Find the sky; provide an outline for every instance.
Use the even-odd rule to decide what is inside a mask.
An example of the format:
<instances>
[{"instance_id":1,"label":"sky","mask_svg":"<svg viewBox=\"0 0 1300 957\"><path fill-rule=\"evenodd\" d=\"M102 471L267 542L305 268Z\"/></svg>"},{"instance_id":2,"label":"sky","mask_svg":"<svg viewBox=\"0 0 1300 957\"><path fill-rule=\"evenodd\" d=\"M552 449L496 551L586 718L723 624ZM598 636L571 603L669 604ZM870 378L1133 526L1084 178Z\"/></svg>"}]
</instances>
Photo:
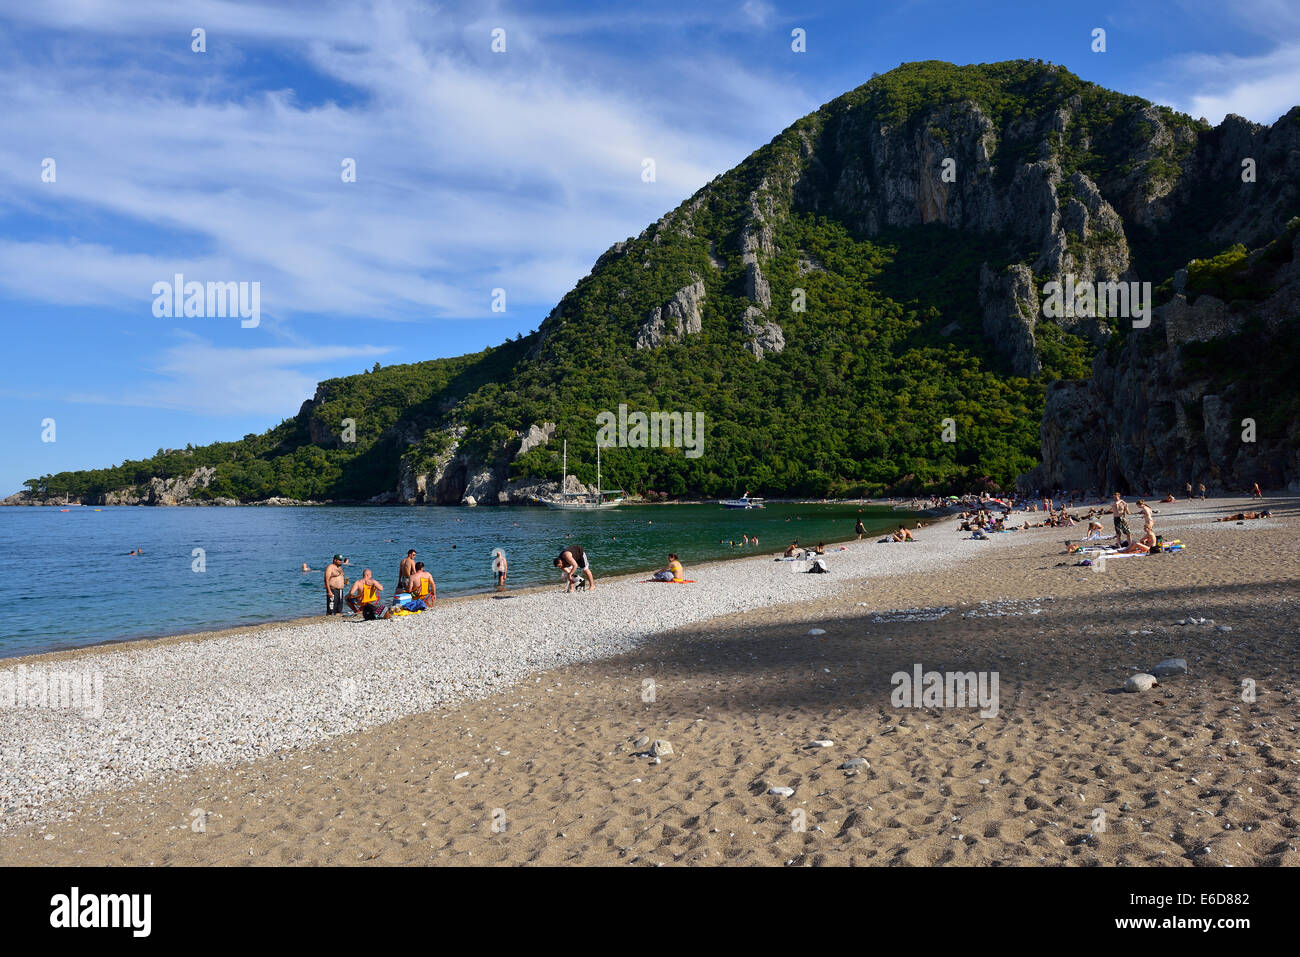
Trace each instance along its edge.
<instances>
[{"instance_id":1,"label":"sky","mask_svg":"<svg viewBox=\"0 0 1300 957\"><path fill-rule=\"evenodd\" d=\"M905 61L939 59L963 64L1033 57L1060 64L1088 80L1218 122L1228 112L1269 124L1300 100L1300 5L1290 1L1064 4L903 0L789 4L766 0L629 3L430 3L411 0L236 2L229 0L8 0L0 5L0 322L6 347L0 359L0 497L30 478L260 432L295 414L319 380L389 364L464 354L532 331L605 249L640 231L807 112ZM240 316L158 314L177 273L187 282L241 283L260 308ZM1094 29L1106 30L1106 51L1092 50ZM791 49L795 29L804 31L805 51Z\"/></svg>"}]
</instances>

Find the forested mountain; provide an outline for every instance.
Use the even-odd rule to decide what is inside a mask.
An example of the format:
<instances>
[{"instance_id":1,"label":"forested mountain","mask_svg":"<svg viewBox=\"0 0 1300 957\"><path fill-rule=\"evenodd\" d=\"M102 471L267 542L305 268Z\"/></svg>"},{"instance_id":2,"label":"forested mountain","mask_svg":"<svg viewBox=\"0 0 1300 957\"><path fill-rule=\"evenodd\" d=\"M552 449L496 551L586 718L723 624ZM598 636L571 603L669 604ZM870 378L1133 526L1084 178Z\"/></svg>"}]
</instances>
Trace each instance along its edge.
<instances>
[{"instance_id":1,"label":"forested mountain","mask_svg":"<svg viewBox=\"0 0 1300 957\"><path fill-rule=\"evenodd\" d=\"M25 499L68 496L88 502L294 499L449 503L518 501L560 473L560 439L567 439L571 471L592 482L599 412L703 412L706 436L698 458L679 448L617 448L604 454L605 485L677 495L852 495L1011 487L1017 483L1136 487L1193 469L1210 485L1255 477L1272 485L1300 478L1295 417L1296 382L1275 357L1248 386L1232 368L1212 368L1216 348L1237 362L1259 345L1295 344L1297 276L1292 218L1300 213L1300 107L1267 128L1231 116L1217 127L1090 83L1041 60L960 66L939 62L903 64L805 116L633 239L615 243L531 335L473 355L384 368L323 382L298 414L265 434L97 470L34 478ZM1047 308L1050 286L1066 279L1152 283L1157 309L1152 324ZM1263 393L1275 401L1254 447L1241 454L1219 434ZM1144 406L1136 419L1098 382L1125 368ZM1043 421L1050 386L1055 412Z\"/></svg>"}]
</instances>

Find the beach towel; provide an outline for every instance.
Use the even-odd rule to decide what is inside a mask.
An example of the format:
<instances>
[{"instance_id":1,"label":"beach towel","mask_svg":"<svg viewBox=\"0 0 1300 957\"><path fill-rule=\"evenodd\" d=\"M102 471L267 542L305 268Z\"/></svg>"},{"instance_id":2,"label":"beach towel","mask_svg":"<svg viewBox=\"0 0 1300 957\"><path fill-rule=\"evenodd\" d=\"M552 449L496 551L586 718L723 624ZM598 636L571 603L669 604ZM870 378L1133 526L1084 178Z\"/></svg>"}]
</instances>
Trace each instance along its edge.
<instances>
[{"instance_id":1,"label":"beach towel","mask_svg":"<svg viewBox=\"0 0 1300 957\"><path fill-rule=\"evenodd\" d=\"M696 583L695 580L677 579L652 579L648 580L644 580L644 583Z\"/></svg>"}]
</instances>

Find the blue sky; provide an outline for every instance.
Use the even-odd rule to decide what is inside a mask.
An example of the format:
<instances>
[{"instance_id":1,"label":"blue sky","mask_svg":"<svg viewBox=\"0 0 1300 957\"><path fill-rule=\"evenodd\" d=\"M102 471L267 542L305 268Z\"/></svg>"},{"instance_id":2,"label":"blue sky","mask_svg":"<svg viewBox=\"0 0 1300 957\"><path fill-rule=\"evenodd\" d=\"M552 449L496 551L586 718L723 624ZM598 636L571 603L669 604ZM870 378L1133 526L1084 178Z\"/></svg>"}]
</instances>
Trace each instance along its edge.
<instances>
[{"instance_id":1,"label":"blue sky","mask_svg":"<svg viewBox=\"0 0 1300 957\"><path fill-rule=\"evenodd\" d=\"M1087 79L1217 121L1229 111L1269 124L1300 99L1300 6L1285 2L1104 4L901 2L550 3L288 2L45 0L0 10L0 313L6 344L0 388L0 496L28 478L261 431L295 413L317 380L383 364L462 354L532 329L610 244L635 234L808 111L904 61L937 58L965 64L1028 57L1058 62ZM244 329L237 318L155 318L152 286L179 273L195 281L260 282L261 322ZM506 312L491 312L493 288L506 289ZM1096 26L1107 31L1106 53L1089 48ZM806 30L807 52L790 50L794 28ZM356 160L356 183L341 181L343 159ZM505 29L505 53L491 52L493 28ZM191 51L194 28L206 31L206 52ZM56 442L41 441L45 418L56 420ZM640 176L646 157L655 159L655 183ZM55 182L42 182L44 159L55 160Z\"/></svg>"}]
</instances>

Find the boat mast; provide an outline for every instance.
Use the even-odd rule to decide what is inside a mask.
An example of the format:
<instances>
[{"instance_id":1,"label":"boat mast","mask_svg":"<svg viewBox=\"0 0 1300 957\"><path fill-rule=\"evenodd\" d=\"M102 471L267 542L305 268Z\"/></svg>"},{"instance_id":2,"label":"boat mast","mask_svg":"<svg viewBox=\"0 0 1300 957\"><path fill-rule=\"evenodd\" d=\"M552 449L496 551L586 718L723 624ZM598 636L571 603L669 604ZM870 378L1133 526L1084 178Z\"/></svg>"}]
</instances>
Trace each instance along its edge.
<instances>
[{"instance_id":1,"label":"boat mast","mask_svg":"<svg viewBox=\"0 0 1300 957\"><path fill-rule=\"evenodd\" d=\"M561 495L563 497L567 495L567 439L564 440L563 449Z\"/></svg>"},{"instance_id":2,"label":"boat mast","mask_svg":"<svg viewBox=\"0 0 1300 957\"><path fill-rule=\"evenodd\" d=\"M601 489L601 448L598 440L597 445L597 457L598 461L596 497L596 502L598 503L602 500Z\"/></svg>"}]
</instances>

